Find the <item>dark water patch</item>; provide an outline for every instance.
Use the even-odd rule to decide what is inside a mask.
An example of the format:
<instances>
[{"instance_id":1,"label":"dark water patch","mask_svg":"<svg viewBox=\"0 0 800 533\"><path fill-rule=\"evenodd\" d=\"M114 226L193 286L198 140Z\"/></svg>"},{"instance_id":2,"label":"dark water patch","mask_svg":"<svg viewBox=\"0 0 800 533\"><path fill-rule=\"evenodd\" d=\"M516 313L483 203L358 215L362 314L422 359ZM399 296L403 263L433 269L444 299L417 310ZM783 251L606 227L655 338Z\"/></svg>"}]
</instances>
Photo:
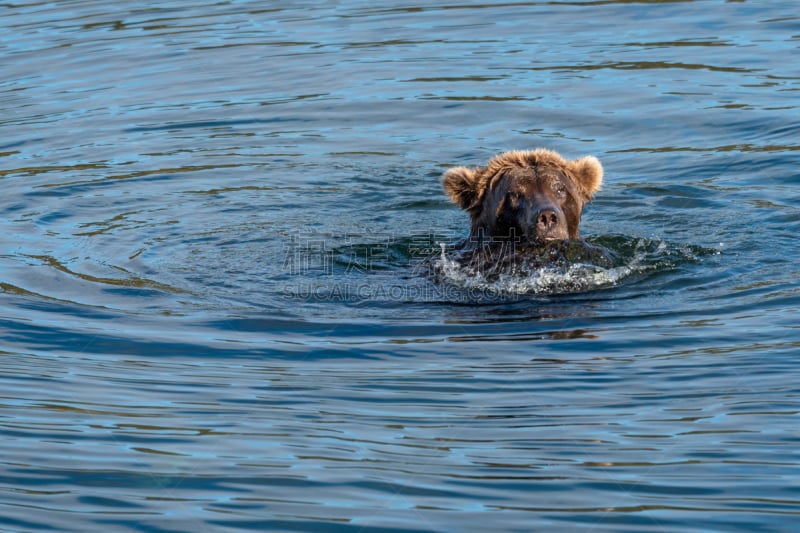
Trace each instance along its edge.
<instances>
[{"instance_id":1,"label":"dark water patch","mask_svg":"<svg viewBox=\"0 0 800 533\"><path fill-rule=\"evenodd\" d=\"M267 124L293 121L291 119L279 118L275 119L264 119L258 120L254 119L248 120L236 120L203 122L191 122L167 124L151 126L139 126L126 130L129 132L138 132L159 131L164 130L172 132L188 129L196 128L213 130L226 129L232 126L246 126L258 124Z\"/></svg>"},{"instance_id":2,"label":"dark water patch","mask_svg":"<svg viewBox=\"0 0 800 533\"><path fill-rule=\"evenodd\" d=\"M531 70L549 70L559 72L587 71L608 69L621 70L647 70L654 69L658 70L667 69L694 70L706 70L714 72L745 73L754 72L747 69L732 67L724 67L700 64L659 62L646 62L617 62L593 64L559 65L551 65L544 67L536 67Z\"/></svg>"},{"instance_id":3,"label":"dark water patch","mask_svg":"<svg viewBox=\"0 0 800 533\"><path fill-rule=\"evenodd\" d=\"M688 146L676 147L642 148L633 148L620 151L623 152L630 152L634 153L639 152L651 153L668 152L711 152L715 153L735 151L738 152L774 152L781 153L800 149L799 145L772 145L760 146L749 144L734 145L707 147L692 147Z\"/></svg>"}]
</instances>

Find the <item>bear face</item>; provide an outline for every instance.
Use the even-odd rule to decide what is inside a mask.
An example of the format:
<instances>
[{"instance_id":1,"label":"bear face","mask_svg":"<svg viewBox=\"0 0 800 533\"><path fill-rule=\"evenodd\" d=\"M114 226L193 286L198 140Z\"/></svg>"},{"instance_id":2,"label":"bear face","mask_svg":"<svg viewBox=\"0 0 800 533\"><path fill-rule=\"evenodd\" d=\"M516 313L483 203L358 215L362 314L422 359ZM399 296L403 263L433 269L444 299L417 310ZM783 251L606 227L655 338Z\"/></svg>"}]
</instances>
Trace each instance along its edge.
<instances>
[{"instance_id":1,"label":"bear face","mask_svg":"<svg viewBox=\"0 0 800 533\"><path fill-rule=\"evenodd\" d=\"M603 170L599 161L590 155L570 162L553 151L539 149L531 151L514 151L501 154L492 159L486 167L473 168L459 167L448 170L442 180L444 189L452 201L470 214L472 221L470 238L474 242L489 238L493 241L513 240L530 244L538 244L549 241L580 239L579 226L583 205L591 200L602 184Z\"/></svg>"}]
</instances>

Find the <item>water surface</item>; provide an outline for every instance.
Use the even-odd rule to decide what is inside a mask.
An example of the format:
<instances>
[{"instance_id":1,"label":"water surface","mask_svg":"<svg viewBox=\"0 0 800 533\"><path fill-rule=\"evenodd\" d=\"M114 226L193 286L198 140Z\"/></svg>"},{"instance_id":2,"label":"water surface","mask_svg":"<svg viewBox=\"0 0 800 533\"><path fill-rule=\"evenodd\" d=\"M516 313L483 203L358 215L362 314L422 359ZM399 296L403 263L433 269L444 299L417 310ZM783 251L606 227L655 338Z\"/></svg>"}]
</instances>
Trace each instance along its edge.
<instances>
[{"instance_id":1,"label":"water surface","mask_svg":"<svg viewBox=\"0 0 800 533\"><path fill-rule=\"evenodd\" d=\"M2 69L0 88L0 525L7 531L382 531L526 531L558 528L603 531L790 531L800 515L798 321L800 290L796 237L800 233L799 108L800 17L791 3L746 1L421 3L339 2L112 3L90 1L22 2L0 6ZM480 165L502 150L537 148L555 149L569 158L595 154L607 169L604 188L584 212L582 235L623 254L626 270L596 286L564 295L545 290L485 299L431 282L420 267L426 258L468 235L468 217L445 199L438 179L451 165Z\"/></svg>"}]
</instances>

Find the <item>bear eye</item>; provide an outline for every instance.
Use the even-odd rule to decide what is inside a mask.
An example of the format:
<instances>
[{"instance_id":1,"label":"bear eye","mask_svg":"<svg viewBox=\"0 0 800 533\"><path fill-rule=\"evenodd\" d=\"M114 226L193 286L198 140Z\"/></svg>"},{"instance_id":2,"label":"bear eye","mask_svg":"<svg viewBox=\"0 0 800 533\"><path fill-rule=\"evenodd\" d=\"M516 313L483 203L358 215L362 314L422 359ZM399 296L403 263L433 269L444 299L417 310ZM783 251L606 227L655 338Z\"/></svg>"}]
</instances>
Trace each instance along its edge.
<instances>
[{"instance_id":1,"label":"bear eye","mask_svg":"<svg viewBox=\"0 0 800 533\"><path fill-rule=\"evenodd\" d=\"M562 197L566 195L566 188L562 183L558 182L554 183L553 182L552 188L553 192L557 195Z\"/></svg>"},{"instance_id":2,"label":"bear eye","mask_svg":"<svg viewBox=\"0 0 800 533\"><path fill-rule=\"evenodd\" d=\"M505 201L509 208L514 209L519 208L521 201L521 195L516 192L511 191L506 194Z\"/></svg>"}]
</instances>

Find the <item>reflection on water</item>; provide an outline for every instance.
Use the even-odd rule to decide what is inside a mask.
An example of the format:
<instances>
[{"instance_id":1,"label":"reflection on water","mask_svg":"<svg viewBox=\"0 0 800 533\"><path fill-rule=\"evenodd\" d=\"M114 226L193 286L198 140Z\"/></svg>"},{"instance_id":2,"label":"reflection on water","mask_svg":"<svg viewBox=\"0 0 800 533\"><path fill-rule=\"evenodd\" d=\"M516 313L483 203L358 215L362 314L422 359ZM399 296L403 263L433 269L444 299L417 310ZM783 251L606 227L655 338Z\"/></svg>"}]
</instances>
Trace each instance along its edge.
<instances>
[{"instance_id":1,"label":"reflection on water","mask_svg":"<svg viewBox=\"0 0 800 533\"><path fill-rule=\"evenodd\" d=\"M207 5L80 2L27 3L2 8L4 72L0 85L0 178L3 190L0 242L0 523L10 531L42 530L475 531L527 531L559 526L607 531L792 530L798 509L796 452L798 309L797 96L800 86L795 60L800 22L788 3L718 2L478 2L393 6L355 0L328 6L295 1L268 6L245 1ZM453 164L474 165L503 150L555 149L569 157L595 153L607 169L605 188L583 214L582 235L614 254L615 263L487 281L455 269L446 284L427 275L431 260L469 233L467 215L448 204L438 179ZM503 297L477 298L468 289L493 283Z\"/></svg>"}]
</instances>

